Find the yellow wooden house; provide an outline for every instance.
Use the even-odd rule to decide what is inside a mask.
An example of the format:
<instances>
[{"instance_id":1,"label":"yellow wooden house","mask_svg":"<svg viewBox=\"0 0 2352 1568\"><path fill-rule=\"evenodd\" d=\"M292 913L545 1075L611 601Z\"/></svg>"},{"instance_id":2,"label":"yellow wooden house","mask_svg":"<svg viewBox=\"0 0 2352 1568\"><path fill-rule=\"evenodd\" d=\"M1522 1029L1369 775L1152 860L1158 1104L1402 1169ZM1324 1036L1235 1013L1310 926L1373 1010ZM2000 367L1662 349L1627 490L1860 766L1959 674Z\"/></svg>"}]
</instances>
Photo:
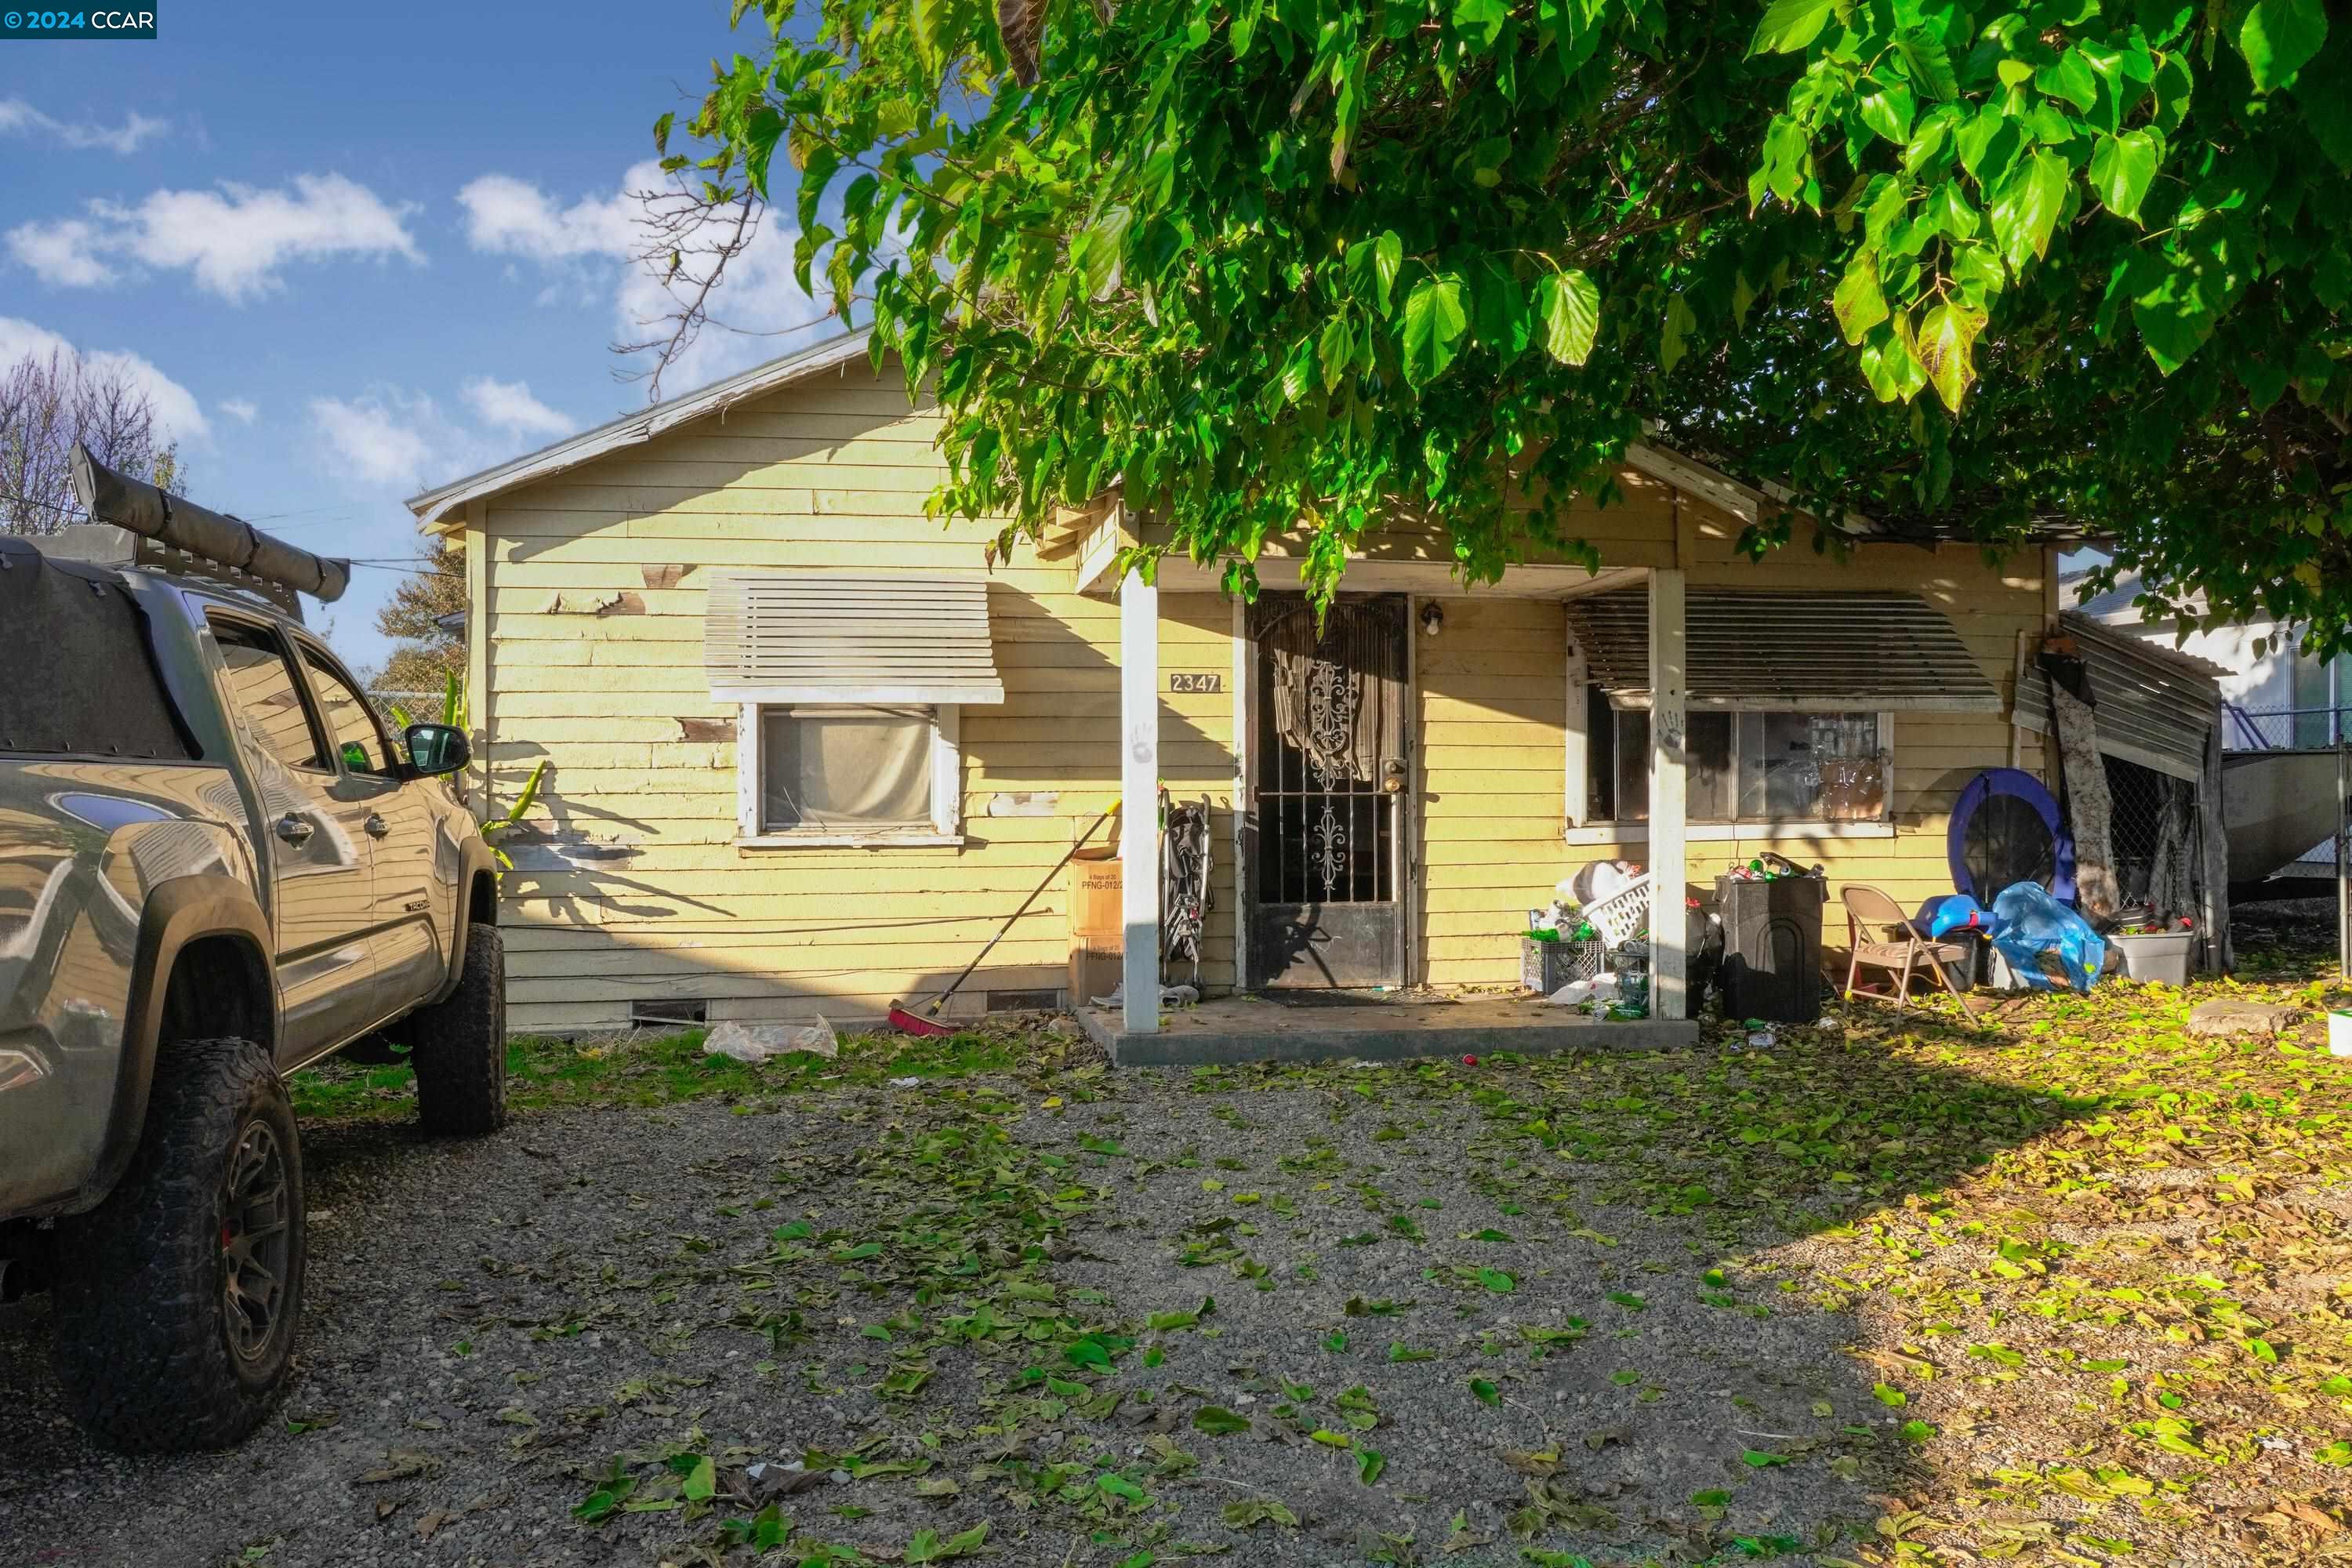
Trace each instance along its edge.
<instances>
[{"instance_id":1,"label":"yellow wooden house","mask_svg":"<svg viewBox=\"0 0 2352 1568\"><path fill-rule=\"evenodd\" d=\"M585 1031L649 1018L862 1020L940 988L1041 885L1047 884L949 1010L1053 1004L1066 990L1070 920L1055 862L1106 813L1129 865L1156 862L1157 794L1211 803L1213 869L1199 973L1209 992L1293 984L1465 988L1514 984L1528 911L1587 861L1618 857L1652 868L1660 911L1767 849L1885 889L1907 906L1950 888L1946 825L1957 791L1985 767L2045 768L2042 737L2012 722L2032 646L2057 615L2053 551L2038 547L1994 563L1972 544L1898 542L1861 528L1841 558L1794 548L1753 563L1734 547L1768 497L1664 449L1630 451L1611 505L1579 502L1573 529L1598 549L1601 569L1533 560L1490 586L1465 587L1429 535L1400 528L1349 568L1346 597L1319 633L1271 557L1255 606L1223 596L1213 571L1170 559L1151 584L1112 577L1117 549L1138 533L1115 497L1007 559L990 559L996 523L939 522L924 508L943 473L938 414L852 333L415 497L419 524L466 552L472 708L483 806L498 812L541 762L547 782L501 891L514 1027ZM1150 878L1127 877L1129 974L1149 974L1159 931ZM1656 1012L1679 1016L1679 920L1657 921ZM1128 1024L1149 1030L1156 994L1147 985Z\"/></svg>"}]
</instances>

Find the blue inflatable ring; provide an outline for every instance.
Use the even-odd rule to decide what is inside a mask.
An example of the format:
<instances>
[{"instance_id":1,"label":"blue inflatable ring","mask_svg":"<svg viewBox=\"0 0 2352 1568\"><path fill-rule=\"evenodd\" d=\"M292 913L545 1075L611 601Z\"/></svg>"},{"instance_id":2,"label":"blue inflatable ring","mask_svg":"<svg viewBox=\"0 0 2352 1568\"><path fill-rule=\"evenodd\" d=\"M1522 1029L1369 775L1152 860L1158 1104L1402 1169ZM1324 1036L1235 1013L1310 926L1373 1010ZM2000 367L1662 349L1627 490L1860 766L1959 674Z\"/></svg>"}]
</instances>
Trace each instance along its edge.
<instances>
[{"instance_id":1,"label":"blue inflatable ring","mask_svg":"<svg viewBox=\"0 0 2352 1568\"><path fill-rule=\"evenodd\" d=\"M1966 858L1968 831L1978 811L1993 797L2005 796L2024 804L2035 813L2052 837L2054 870L2047 888L2053 898L2070 904L2075 897L2074 846L2065 830L2057 802L2039 779L2021 770L2003 767L1988 770L1976 775L1962 790L1950 815L1948 835L1948 859L1955 888L1989 908L2002 889L1976 886Z\"/></svg>"}]
</instances>

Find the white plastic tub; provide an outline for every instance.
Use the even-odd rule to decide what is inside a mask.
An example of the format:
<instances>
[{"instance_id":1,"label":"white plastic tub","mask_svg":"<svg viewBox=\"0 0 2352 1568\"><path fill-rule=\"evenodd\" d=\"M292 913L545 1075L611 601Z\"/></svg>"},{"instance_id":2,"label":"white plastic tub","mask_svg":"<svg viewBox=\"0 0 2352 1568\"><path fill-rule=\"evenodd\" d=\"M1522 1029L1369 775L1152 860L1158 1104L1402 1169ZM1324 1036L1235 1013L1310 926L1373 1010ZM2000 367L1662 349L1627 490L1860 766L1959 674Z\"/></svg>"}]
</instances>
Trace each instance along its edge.
<instances>
[{"instance_id":1,"label":"white plastic tub","mask_svg":"<svg viewBox=\"0 0 2352 1568\"><path fill-rule=\"evenodd\" d=\"M2190 952L2194 932L2185 931L2110 935L2105 941L2120 953L2123 974L2134 980L2180 986L2188 983Z\"/></svg>"}]
</instances>

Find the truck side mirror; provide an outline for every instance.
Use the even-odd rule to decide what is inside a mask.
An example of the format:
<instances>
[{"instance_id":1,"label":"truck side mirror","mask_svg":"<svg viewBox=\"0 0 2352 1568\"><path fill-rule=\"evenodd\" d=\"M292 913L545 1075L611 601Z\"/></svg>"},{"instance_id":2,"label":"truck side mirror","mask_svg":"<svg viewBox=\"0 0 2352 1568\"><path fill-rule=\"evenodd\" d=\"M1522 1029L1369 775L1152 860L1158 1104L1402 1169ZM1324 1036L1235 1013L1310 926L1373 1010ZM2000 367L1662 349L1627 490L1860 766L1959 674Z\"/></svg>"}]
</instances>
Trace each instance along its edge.
<instances>
[{"instance_id":1,"label":"truck side mirror","mask_svg":"<svg viewBox=\"0 0 2352 1568\"><path fill-rule=\"evenodd\" d=\"M423 723L407 726L403 736L414 772L420 776L435 776L451 773L467 766L470 760L470 745L464 731L455 726L437 723Z\"/></svg>"}]
</instances>

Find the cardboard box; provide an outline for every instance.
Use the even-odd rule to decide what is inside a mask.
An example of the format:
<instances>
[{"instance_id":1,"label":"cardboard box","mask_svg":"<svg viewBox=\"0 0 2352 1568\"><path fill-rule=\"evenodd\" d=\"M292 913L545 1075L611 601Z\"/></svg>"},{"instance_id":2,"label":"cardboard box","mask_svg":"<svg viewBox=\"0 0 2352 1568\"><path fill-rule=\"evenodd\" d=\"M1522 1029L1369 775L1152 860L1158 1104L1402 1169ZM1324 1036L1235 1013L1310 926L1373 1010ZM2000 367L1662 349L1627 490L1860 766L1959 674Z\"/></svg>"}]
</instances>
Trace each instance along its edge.
<instances>
[{"instance_id":1,"label":"cardboard box","mask_svg":"<svg viewBox=\"0 0 2352 1568\"><path fill-rule=\"evenodd\" d=\"M1095 997L1110 995L1119 984L1123 973L1123 957L1118 943L1107 947L1087 939L1074 938L1068 954L1068 1005L1074 1009L1092 1005Z\"/></svg>"},{"instance_id":2,"label":"cardboard box","mask_svg":"<svg viewBox=\"0 0 2352 1568\"><path fill-rule=\"evenodd\" d=\"M1075 942L1082 940L1097 946L1108 942L1109 952L1119 952L1124 934L1122 863L1112 850L1083 851L1068 865L1070 933Z\"/></svg>"}]
</instances>

